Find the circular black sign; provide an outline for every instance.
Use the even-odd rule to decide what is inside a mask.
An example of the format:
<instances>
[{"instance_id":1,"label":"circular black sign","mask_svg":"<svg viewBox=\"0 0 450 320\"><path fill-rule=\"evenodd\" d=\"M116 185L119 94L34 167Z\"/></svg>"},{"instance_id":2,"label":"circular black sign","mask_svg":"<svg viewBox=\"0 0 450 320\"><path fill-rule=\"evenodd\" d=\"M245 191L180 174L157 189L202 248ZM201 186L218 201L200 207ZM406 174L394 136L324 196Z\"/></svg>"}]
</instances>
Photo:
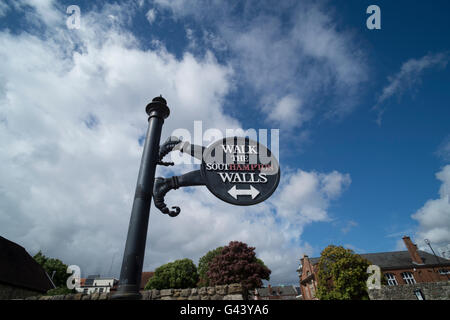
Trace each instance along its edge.
<instances>
[{"instance_id":1,"label":"circular black sign","mask_svg":"<svg viewBox=\"0 0 450 320\"><path fill-rule=\"evenodd\" d=\"M280 170L278 161L267 147L255 141L245 137L229 137L217 141L204 150L201 168L201 172L206 183L207 188L216 196L220 199L234 205L253 205L262 202L271 196L278 186L280 178Z\"/></svg>"}]
</instances>

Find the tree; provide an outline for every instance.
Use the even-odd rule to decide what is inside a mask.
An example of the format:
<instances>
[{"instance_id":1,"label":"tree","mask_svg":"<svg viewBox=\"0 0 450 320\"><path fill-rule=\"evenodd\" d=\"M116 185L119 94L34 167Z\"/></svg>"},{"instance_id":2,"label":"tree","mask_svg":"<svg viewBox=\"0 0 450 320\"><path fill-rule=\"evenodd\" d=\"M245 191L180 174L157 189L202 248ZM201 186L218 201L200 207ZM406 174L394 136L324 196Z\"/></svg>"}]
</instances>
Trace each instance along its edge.
<instances>
[{"instance_id":1,"label":"tree","mask_svg":"<svg viewBox=\"0 0 450 320\"><path fill-rule=\"evenodd\" d=\"M199 276L199 280L198 287L208 286L210 285L210 281L207 275L207 271L209 270L209 264L217 255L221 254L223 248L222 246L210 251L209 252L199 259L198 270Z\"/></svg>"},{"instance_id":2,"label":"tree","mask_svg":"<svg viewBox=\"0 0 450 320\"><path fill-rule=\"evenodd\" d=\"M317 278L318 276L317 297L322 300L367 300L368 296L366 283L368 278L367 267L371 264L368 260L363 258L349 249L346 249L341 246L336 246L330 245L322 251L321 256L319 260Z\"/></svg>"},{"instance_id":3,"label":"tree","mask_svg":"<svg viewBox=\"0 0 450 320\"><path fill-rule=\"evenodd\" d=\"M159 289L178 288L182 289L195 287L198 281L198 276L197 269L195 265L192 260L186 258L165 264L161 266L156 269L154 274L149 280L144 289Z\"/></svg>"},{"instance_id":4,"label":"tree","mask_svg":"<svg viewBox=\"0 0 450 320\"><path fill-rule=\"evenodd\" d=\"M67 272L68 266L58 259L53 258L49 258L43 255L40 250L33 258L42 266L52 280L57 288L61 287L65 287L67 286L66 282L68 277L71 276ZM54 276L53 272L55 272Z\"/></svg>"},{"instance_id":5,"label":"tree","mask_svg":"<svg viewBox=\"0 0 450 320\"><path fill-rule=\"evenodd\" d=\"M266 267L262 261L256 258L255 249L242 242L235 241L231 241L228 246L224 247L219 255L215 256L209 264L209 268L207 275L210 281L210 285L218 285L236 283L241 283L244 288L249 289L253 289L262 286L262 279L269 280L271 271Z\"/></svg>"}]
</instances>

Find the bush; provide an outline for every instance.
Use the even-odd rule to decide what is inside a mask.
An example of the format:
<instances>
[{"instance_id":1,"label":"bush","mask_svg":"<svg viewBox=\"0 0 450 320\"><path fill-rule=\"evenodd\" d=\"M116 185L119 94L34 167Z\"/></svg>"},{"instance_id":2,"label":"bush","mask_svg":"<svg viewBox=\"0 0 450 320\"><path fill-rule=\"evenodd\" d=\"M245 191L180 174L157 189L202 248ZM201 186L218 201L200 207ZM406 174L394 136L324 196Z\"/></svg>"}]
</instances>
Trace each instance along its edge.
<instances>
[{"instance_id":1,"label":"bush","mask_svg":"<svg viewBox=\"0 0 450 320\"><path fill-rule=\"evenodd\" d=\"M317 278L318 276L317 297L322 300L368 300L367 285L368 274L367 269L371 262L354 253L351 249L346 249L341 246L336 246L330 245L322 251L321 256L319 260Z\"/></svg>"},{"instance_id":2,"label":"bush","mask_svg":"<svg viewBox=\"0 0 450 320\"><path fill-rule=\"evenodd\" d=\"M237 283L241 283L244 288L249 289L257 288L262 286L262 279L269 280L271 271L267 268L261 260L256 258L254 247L250 247L244 243L236 241L231 241L228 246L224 247L219 255L215 256L209 264L209 268L207 275L210 281L210 285L217 285Z\"/></svg>"},{"instance_id":3,"label":"bush","mask_svg":"<svg viewBox=\"0 0 450 320\"><path fill-rule=\"evenodd\" d=\"M199 287L209 286L210 284L210 280L207 274L209 267L210 262L218 255L221 254L223 248L222 246L210 251L209 252L199 259L198 269L199 277L199 283L196 285Z\"/></svg>"},{"instance_id":4,"label":"bush","mask_svg":"<svg viewBox=\"0 0 450 320\"><path fill-rule=\"evenodd\" d=\"M196 267L192 260L188 259L183 259L168 263L157 268L153 276L149 280L144 289L160 289L178 288L182 289L195 287L199 279Z\"/></svg>"}]
</instances>

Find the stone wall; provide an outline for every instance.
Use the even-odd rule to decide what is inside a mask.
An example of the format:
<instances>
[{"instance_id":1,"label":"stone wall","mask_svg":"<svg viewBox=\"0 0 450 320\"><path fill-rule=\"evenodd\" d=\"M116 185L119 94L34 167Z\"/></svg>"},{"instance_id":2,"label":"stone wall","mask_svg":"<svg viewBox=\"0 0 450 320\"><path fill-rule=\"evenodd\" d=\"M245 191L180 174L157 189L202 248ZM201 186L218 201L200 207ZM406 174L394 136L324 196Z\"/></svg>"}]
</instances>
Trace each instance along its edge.
<instances>
[{"instance_id":1,"label":"stone wall","mask_svg":"<svg viewBox=\"0 0 450 320\"><path fill-rule=\"evenodd\" d=\"M380 290L374 289L369 290L369 294L370 300L418 300L414 292L415 290L420 289L426 300L450 300L450 280L445 282L433 282L412 284L408 284L396 286L385 286L384 284Z\"/></svg>"},{"instance_id":2,"label":"stone wall","mask_svg":"<svg viewBox=\"0 0 450 320\"><path fill-rule=\"evenodd\" d=\"M38 294L39 294L39 292L13 286L6 284L4 284L0 283L0 300L18 299L22 299L30 296L34 296Z\"/></svg>"},{"instance_id":3,"label":"stone wall","mask_svg":"<svg viewBox=\"0 0 450 320\"><path fill-rule=\"evenodd\" d=\"M171 289L155 290L157 289L143 291L141 292L142 296L142 300L243 300L248 298L245 291L240 284L231 284L229 285L224 285L211 287L207 287L187 289ZM77 293L79 294L74 294L50 296L35 296L26 298L26 300L110 300L111 293L99 293L87 294Z\"/></svg>"}]
</instances>

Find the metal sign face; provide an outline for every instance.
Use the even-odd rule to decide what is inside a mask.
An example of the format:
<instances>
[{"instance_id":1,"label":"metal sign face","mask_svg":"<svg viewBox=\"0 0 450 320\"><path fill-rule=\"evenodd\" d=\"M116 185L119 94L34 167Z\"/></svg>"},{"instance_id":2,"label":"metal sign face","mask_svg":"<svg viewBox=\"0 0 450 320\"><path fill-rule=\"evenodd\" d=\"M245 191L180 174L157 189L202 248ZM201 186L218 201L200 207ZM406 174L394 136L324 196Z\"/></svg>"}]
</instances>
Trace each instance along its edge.
<instances>
[{"instance_id":1,"label":"metal sign face","mask_svg":"<svg viewBox=\"0 0 450 320\"><path fill-rule=\"evenodd\" d=\"M278 186L280 178L280 170L278 160L274 157L269 149L263 145L245 137L229 137L215 142L204 150L201 168L201 173L208 189L216 196L220 199L231 204L238 205L253 205L262 202L271 196Z\"/></svg>"}]
</instances>

